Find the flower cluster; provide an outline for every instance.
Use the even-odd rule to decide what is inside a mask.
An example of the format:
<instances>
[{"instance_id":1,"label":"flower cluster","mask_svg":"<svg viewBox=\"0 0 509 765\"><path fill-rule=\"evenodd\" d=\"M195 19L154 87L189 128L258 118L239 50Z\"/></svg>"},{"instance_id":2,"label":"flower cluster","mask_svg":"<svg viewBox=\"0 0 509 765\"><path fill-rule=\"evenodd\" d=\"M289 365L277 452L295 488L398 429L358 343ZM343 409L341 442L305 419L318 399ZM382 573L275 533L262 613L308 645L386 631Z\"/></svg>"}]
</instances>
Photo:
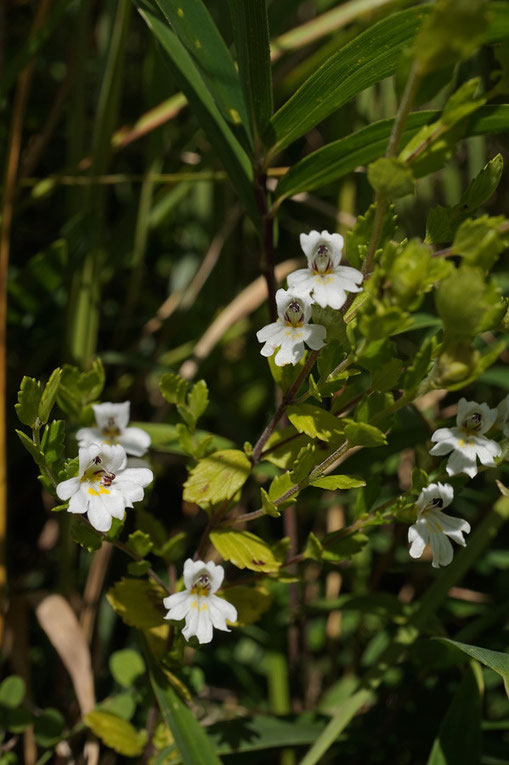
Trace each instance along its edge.
<instances>
[{"instance_id":1,"label":"flower cluster","mask_svg":"<svg viewBox=\"0 0 509 765\"><path fill-rule=\"evenodd\" d=\"M265 356L270 356L279 348L274 360L277 366L289 364L295 365L304 355L305 345L314 350L319 350L325 343L326 331L323 326L310 324L312 303L338 310L343 306L347 298L347 292L361 292L362 273L356 269L340 265L342 256L343 239L340 234L335 233L312 231L308 234L300 234L300 244L307 258L308 268L299 269L288 276L288 290L280 289L276 294L278 320L257 331L257 339L264 344L261 353Z\"/></svg>"},{"instance_id":2,"label":"flower cluster","mask_svg":"<svg viewBox=\"0 0 509 765\"><path fill-rule=\"evenodd\" d=\"M456 426L451 428L440 428L432 434L431 441L435 444L430 451L431 455L443 456L450 454L446 467L447 475L452 476L463 473L472 478L476 476L478 471L477 459L486 467L497 467L494 458L501 456L502 451L499 444L485 435L497 422L505 436L509 435L509 395L494 410L485 403L479 403L461 398L458 404ZM442 512L443 508L451 504L454 494L453 488L450 484L433 483L422 490L416 503L417 519L416 523L410 526L408 533L411 557L420 558L426 545L430 545L432 553L432 566L437 567L447 565L452 561L454 551L448 538L465 547L463 533L470 533L470 526L466 520L450 516Z\"/></svg>"}]
</instances>

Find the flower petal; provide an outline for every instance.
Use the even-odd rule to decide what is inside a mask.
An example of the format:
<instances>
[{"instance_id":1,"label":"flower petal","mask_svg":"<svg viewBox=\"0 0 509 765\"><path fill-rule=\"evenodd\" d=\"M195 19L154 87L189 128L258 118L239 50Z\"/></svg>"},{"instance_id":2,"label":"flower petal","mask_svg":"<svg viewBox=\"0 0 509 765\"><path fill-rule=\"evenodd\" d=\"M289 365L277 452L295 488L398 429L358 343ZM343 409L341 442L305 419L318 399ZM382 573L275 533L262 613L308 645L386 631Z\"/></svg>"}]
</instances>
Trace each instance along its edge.
<instances>
[{"instance_id":1,"label":"flower petal","mask_svg":"<svg viewBox=\"0 0 509 765\"><path fill-rule=\"evenodd\" d=\"M129 420L130 410L130 401L120 403L104 402L100 404L92 405L98 427L101 431L105 428L110 427L110 420L113 420L115 424L121 431L126 428Z\"/></svg>"},{"instance_id":2,"label":"flower petal","mask_svg":"<svg viewBox=\"0 0 509 765\"><path fill-rule=\"evenodd\" d=\"M411 546L409 552L410 556L415 559L420 558L429 539L429 530L423 521L418 521L417 523L409 527L408 534L408 540Z\"/></svg>"},{"instance_id":3,"label":"flower petal","mask_svg":"<svg viewBox=\"0 0 509 765\"><path fill-rule=\"evenodd\" d=\"M69 499L77 492L78 492L81 484L80 477L74 477L61 482L56 486L56 491L57 495L60 499L64 501Z\"/></svg>"},{"instance_id":4,"label":"flower petal","mask_svg":"<svg viewBox=\"0 0 509 765\"><path fill-rule=\"evenodd\" d=\"M432 566L436 568L450 564L453 558L453 549L451 544L445 534L438 532L440 533L434 533L430 535L430 544L433 557L432 562Z\"/></svg>"},{"instance_id":5,"label":"flower petal","mask_svg":"<svg viewBox=\"0 0 509 765\"><path fill-rule=\"evenodd\" d=\"M82 489L73 494L69 502L68 511L74 514L82 514L87 512L88 508L88 497L86 493L86 490Z\"/></svg>"},{"instance_id":6,"label":"flower petal","mask_svg":"<svg viewBox=\"0 0 509 765\"><path fill-rule=\"evenodd\" d=\"M91 495L88 504L88 518L92 526L97 530L101 532L107 532L111 528L112 522L112 516L109 512L104 502L102 501L101 496Z\"/></svg>"},{"instance_id":7,"label":"flower petal","mask_svg":"<svg viewBox=\"0 0 509 765\"><path fill-rule=\"evenodd\" d=\"M119 442L128 454L138 457L143 456L149 448L151 443L151 438L146 431L137 427L127 427L119 438Z\"/></svg>"},{"instance_id":8,"label":"flower petal","mask_svg":"<svg viewBox=\"0 0 509 765\"><path fill-rule=\"evenodd\" d=\"M475 454L471 449L465 449L461 450L454 450L449 458L446 468L448 475L455 475L462 472L472 478L477 474L477 466Z\"/></svg>"},{"instance_id":9,"label":"flower petal","mask_svg":"<svg viewBox=\"0 0 509 765\"><path fill-rule=\"evenodd\" d=\"M302 329L302 336L305 343L313 350L318 350L325 345L326 333L326 329L321 325L305 325Z\"/></svg>"},{"instance_id":10,"label":"flower petal","mask_svg":"<svg viewBox=\"0 0 509 765\"><path fill-rule=\"evenodd\" d=\"M213 625L216 628L225 631L230 631L226 624L226 620L232 623L236 622L238 617L237 610L233 605L223 598L215 595L209 596L210 604L210 612Z\"/></svg>"},{"instance_id":11,"label":"flower petal","mask_svg":"<svg viewBox=\"0 0 509 765\"><path fill-rule=\"evenodd\" d=\"M285 337L280 349L276 355L274 360L277 366L283 366L287 364L295 365L300 360L304 354L305 350L304 344L302 340L296 341L290 338Z\"/></svg>"},{"instance_id":12,"label":"flower petal","mask_svg":"<svg viewBox=\"0 0 509 765\"><path fill-rule=\"evenodd\" d=\"M220 565L215 564L213 561L210 561L206 564L206 568L209 574L211 581L211 585L210 592L213 593L217 591L221 585L223 581L224 577L224 568Z\"/></svg>"}]
</instances>

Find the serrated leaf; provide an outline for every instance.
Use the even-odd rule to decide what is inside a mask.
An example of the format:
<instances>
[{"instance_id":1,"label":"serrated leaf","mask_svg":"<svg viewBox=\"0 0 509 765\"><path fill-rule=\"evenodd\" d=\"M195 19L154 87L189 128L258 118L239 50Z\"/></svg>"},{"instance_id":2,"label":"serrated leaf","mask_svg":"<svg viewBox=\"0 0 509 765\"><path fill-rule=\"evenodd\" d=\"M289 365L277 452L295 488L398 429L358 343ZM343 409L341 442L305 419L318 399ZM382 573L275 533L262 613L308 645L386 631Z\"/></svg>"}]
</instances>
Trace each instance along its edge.
<instances>
[{"instance_id":1,"label":"serrated leaf","mask_svg":"<svg viewBox=\"0 0 509 765\"><path fill-rule=\"evenodd\" d=\"M138 677L144 674L146 670L145 663L140 653L132 649L123 649L113 652L109 659L109 666L113 677L119 684L126 688L131 687Z\"/></svg>"},{"instance_id":2,"label":"serrated leaf","mask_svg":"<svg viewBox=\"0 0 509 765\"><path fill-rule=\"evenodd\" d=\"M185 404L185 400L188 387L188 382L175 373L165 373L162 377L159 383L160 390L164 398L171 404Z\"/></svg>"},{"instance_id":3,"label":"serrated leaf","mask_svg":"<svg viewBox=\"0 0 509 765\"><path fill-rule=\"evenodd\" d=\"M506 221L503 216L492 217L485 215L475 219L467 219L461 224L456 232L452 246L453 253L462 256L465 262L473 266L479 266L485 271L490 271L499 255L509 244L509 236L500 233L501 227Z\"/></svg>"},{"instance_id":4,"label":"serrated leaf","mask_svg":"<svg viewBox=\"0 0 509 765\"><path fill-rule=\"evenodd\" d=\"M24 680L20 677L16 675L10 675L4 679L0 685L0 706L10 709L14 709L22 704L25 695L26 689Z\"/></svg>"},{"instance_id":5,"label":"serrated leaf","mask_svg":"<svg viewBox=\"0 0 509 765\"><path fill-rule=\"evenodd\" d=\"M210 540L224 560L229 561L238 568L242 569L247 568L251 570L269 573L278 571L281 564L275 557L269 545L260 538L250 532L231 529L217 529L210 533Z\"/></svg>"},{"instance_id":6,"label":"serrated leaf","mask_svg":"<svg viewBox=\"0 0 509 765\"><path fill-rule=\"evenodd\" d=\"M46 424L50 415L56 399L62 375L62 370L57 367L52 373L45 387L41 397L38 412L39 418L42 424Z\"/></svg>"},{"instance_id":7,"label":"serrated leaf","mask_svg":"<svg viewBox=\"0 0 509 765\"><path fill-rule=\"evenodd\" d=\"M27 450L31 455L34 460L39 467L43 466L45 462L43 453L24 432L16 429L15 433L16 432L22 443Z\"/></svg>"},{"instance_id":8,"label":"serrated leaf","mask_svg":"<svg viewBox=\"0 0 509 765\"><path fill-rule=\"evenodd\" d=\"M127 543L130 549L137 555L142 558L146 556L152 549L154 545L148 534L140 530L136 530L135 532L131 533L128 537Z\"/></svg>"},{"instance_id":9,"label":"serrated leaf","mask_svg":"<svg viewBox=\"0 0 509 765\"><path fill-rule=\"evenodd\" d=\"M89 552L93 552L97 550L102 546L103 538L96 530L89 526L79 517L72 515L70 523L70 533L73 540L78 544Z\"/></svg>"},{"instance_id":10,"label":"serrated leaf","mask_svg":"<svg viewBox=\"0 0 509 765\"><path fill-rule=\"evenodd\" d=\"M164 615L163 600L167 593L159 587L146 581L137 579L123 578L110 589L106 596L109 603L126 624L141 629L148 629L162 624Z\"/></svg>"},{"instance_id":11,"label":"serrated leaf","mask_svg":"<svg viewBox=\"0 0 509 765\"><path fill-rule=\"evenodd\" d=\"M318 438L325 441L330 440L333 435L337 436L341 434L342 428L340 421L329 412L316 406L317 405L303 403L299 404L290 405L287 410L287 415L289 420L299 433L304 433L312 438Z\"/></svg>"},{"instance_id":12,"label":"serrated leaf","mask_svg":"<svg viewBox=\"0 0 509 765\"><path fill-rule=\"evenodd\" d=\"M273 599L272 595L262 584L255 587L240 586L230 587L224 593L228 601L237 608L238 618L236 624L239 626L245 626L253 623L259 620L264 613L269 609Z\"/></svg>"},{"instance_id":13,"label":"serrated leaf","mask_svg":"<svg viewBox=\"0 0 509 765\"><path fill-rule=\"evenodd\" d=\"M415 183L411 169L406 164L395 158L381 157L368 166L368 180L376 192L389 199L397 199L413 192Z\"/></svg>"},{"instance_id":14,"label":"serrated leaf","mask_svg":"<svg viewBox=\"0 0 509 765\"><path fill-rule=\"evenodd\" d=\"M309 444L300 450L291 472L290 473L290 478L293 484L298 484L305 480L315 466L317 461L314 444ZM297 491L293 496L293 498L297 495Z\"/></svg>"},{"instance_id":15,"label":"serrated leaf","mask_svg":"<svg viewBox=\"0 0 509 765\"><path fill-rule=\"evenodd\" d=\"M209 402L208 389L206 382L203 379L194 384L187 398L187 404L195 423L199 418L206 410Z\"/></svg>"},{"instance_id":16,"label":"serrated leaf","mask_svg":"<svg viewBox=\"0 0 509 765\"><path fill-rule=\"evenodd\" d=\"M142 753L146 740L146 731L138 731L126 720L110 712L96 709L84 716L83 721L104 744L120 754L129 757L134 757Z\"/></svg>"},{"instance_id":17,"label":"serrated leaf","mask_svg":"<svg viewBox=\"0 0 509 765\"><path fill-rule=\"evenodd\" d=\"M299 434L294 427L291 425L274 432L270 437L262 453L261 458L285 470L292 466L300 450L309 443L309 438L304 434Z\"/></svg>"},{"instance_id":18,"label":"serrated leaf","mask_svg":"<svg viewBox=\"0 0 509 765\"><path fill-rule=\"evenodd\" d=\"M41 440L41 449L44 455L46 461L50 466L61 460L64 454L65 448L65 423L61 420L54 420L48 424L44 430L43 436Z\"/></svg>"},{"instance_id":19,"label":"serrated leaf","mask_svg":"<svg viewBox=\"0 0 509 765\"><path fill-rule=\"evenodd\" d=\"M133 561L127 564L127 573L131 576L136 577L140 577L144 576L150 570L151 566L149 561L141 560L143 561Z\"/></svg>"},{"instance_id":20,"label":"serrated leaf","mask_svg":"<svg viewBox=\"0 0 509 765\"><path fill-rule=\"evenodd\" d=\"M372 425L365 423L360 423L349 421L345 427L344 434L350 445L353 446L358 445L366 447L375 447L387 444L386 436L379 429Z\"/></svg>"},{"instance_id":21,"label":"serrated leaf","mask_svg":"<svg viewBox=\"0 0 509 765\"><path fill-rule=\"evenodd\" d=\"M345 475L328 475L313 480L310 485L319 488L330 490L344 490L362 487L367 484L364 480Z\"/></svg>"},{"instance_id":22,"label":"serrated leaf","mask_svg":"<svg viewBox=\"0 0 509 765\"><path fill-rule=\"evenodd\" d=\"M294 486L295 482L293 478L293 473L286 471L273 479L269 488L268 495L270 502L274 503L290 489ZM293 501L298 494L297 491L290 501ZM278 507L282 508L283 504Z\"/></svg>"},{"instance_id":23,"label":"serrated leaf","mask_svg":"<svg viewBox=\"0 0 509 765\"><path fill-rule=\"evenodd\" d=\"M281 514L277 507L274 503L270 498L267 492L262 488L261 493L262 508L264 513L272 517L280 517Z\"/></svg>"},{"instance_id":24,"label":"serrated leaf","mask_svg":"<svg viewBox=\"0 0 509 765\"><path fill-rule=\"evenodd\" d=\"M434 638L446 645L454 647L471 658L475 659L494 671L502 677L506 693L509 698L509 654L491 650L471 645L445 638Z\"/></svg>"},{"instance_id":25,"label":"serrated leaf","mask_svg":"<svg viewBox=\"0 0 509 765\"><path fill-rule=\"evenodd\" d=\"M464 340L472 338L479 332L489 318L498 301L498 292L494 286L486 284L483 273L480 269L463 264L460 268L453 271L450 276L440 282L435 294L435 301L439 315L443 322L446 331L450 336Z\"/></svg>"},{"instance_id":26,"label":"serrated leaf","mask_svg":"<svg viewBox=\"0 0 509 765\"><path fill-rule=\"evenodd\" d=\"M42 390L40 382L34 378L30 378L25 375L22 380L18 394L18 402L15 407L18 418L22 423L32 428L36 425L37 421L40 403L42 395Z\"/></svg>"},{"instance_id":27,"label":"serrated leaf","mask_svg":"<svg viewBox=\"0 0 509 765\"><path fill-rule=\"evenodd\" d=\"M78 368L67 364L63 366L60 381L60 385L57 391L57 402L62 410L74 417L79 417L81 411L86 405L100 397L105 383L105 373L102 361L98 358L94 360L90 370L83 372Z\"/></svg>"},{"instance_id":28,"label":"serrated leaf","mask_svg":"<svg viewBox=\"0 0 509 765\"><path fill-rule=\"evenodd\" d=\"M197 464L190 472L189 477L184 485L184 500L198 504L203 503L216 503L232 498L243 485L251 472L251 463L245 454L239 450L225 450L216 452L201 460Z\"/></svg>"}]
</instances>

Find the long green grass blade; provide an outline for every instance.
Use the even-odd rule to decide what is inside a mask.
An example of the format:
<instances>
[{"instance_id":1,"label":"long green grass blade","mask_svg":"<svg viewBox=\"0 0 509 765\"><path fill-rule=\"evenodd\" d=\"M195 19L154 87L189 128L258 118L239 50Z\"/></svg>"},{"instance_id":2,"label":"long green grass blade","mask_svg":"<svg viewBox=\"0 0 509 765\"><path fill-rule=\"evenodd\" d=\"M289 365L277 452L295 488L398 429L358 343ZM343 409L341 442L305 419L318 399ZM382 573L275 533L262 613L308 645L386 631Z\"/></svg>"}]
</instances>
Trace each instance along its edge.
<instances>
[{"instance_id":1,"label":"long green grass blade","mask_svg":"<svg viewBox=\"0 0 509 765\"><path fill-rule=\"evenodd\" d=\"M276 198L280 202L285 198L303 191L310 191L322 187L339 179L359 166L373 161L384 155L394 120L388 119L373 124L359 130L343 139L330 143L309 155L293 166L281 180L275 192ZM483 106L470 118L465 136L483 135L493 133L509 132L509 105ZM440 116L440 111L430 110L412 113L408 118L402 138L403 143L411 139L423 125L433 122Z\"/></svg>"},{"instance_id":2,"label":"long green grass blade","mask_svg":"<svg viewBox=\"0 0 509 765\"><path fill-rule=\"evenodd\" d=\"M165 678L151 660L150 679L163 719L170 729L183 761L186 765L220 765L221 761L217 756L212 744L209 740L204 729Z\"/></svg>"},{"instance_id":3,"label":"long green grass blade","mask_svg":"<svg viewBox=\"0 0 509 765\"><path fill-rule=\"evenodd\" d=\"M252 184L252 169L247 155L225 121L188 52L166 22L159 17L145 0L136 0L136 5L149 28L161 45L167 55L165 58L179 86L185 94L209 140L222 161L232 183L244 203L249 214L256 222L258 215Z\"/></svg>"},{"instance_id":4,"label":"long green grass blade","mask_svg":"<svg viewBox=\"0 0 509 765\"><path fill-rule=\"evenodd\" d=\"M238 73L230 53L205 4L200 0L155 0L159 8L194 61L203 80L208 88L226 121L232 126L243 126L250 138L249 122Z\"/></svg>"},{"instance_id":5,"label":"long green grass blade","mask_svg":"<svg viewBox=\"0 0 509 765\"><path fill-rule=\"evenodd\" d=\"M269 34L266 0L229 0L230 13L232 18L234 35L240 76L248 109L255 134L262 135L272 115L273 109L272 77L271 70Z\"/></svg>"}]
</instances>

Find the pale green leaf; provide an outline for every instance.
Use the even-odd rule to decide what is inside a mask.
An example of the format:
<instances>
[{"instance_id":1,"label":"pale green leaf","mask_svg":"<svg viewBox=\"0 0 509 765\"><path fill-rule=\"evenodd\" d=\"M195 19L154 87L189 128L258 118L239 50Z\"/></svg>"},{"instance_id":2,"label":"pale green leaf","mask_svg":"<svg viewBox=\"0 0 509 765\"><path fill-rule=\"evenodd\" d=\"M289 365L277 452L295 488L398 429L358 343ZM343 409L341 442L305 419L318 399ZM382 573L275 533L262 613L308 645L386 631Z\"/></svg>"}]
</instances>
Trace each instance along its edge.
<instances>
[{"instance_id":1,"label":"pale green leaf","mask_svg":"<svg viewBox=\"0 0 509 765\"><path fill-rule=\"evenodd\" d=\"M197 464L190 472L189 477L184 485L184 500L198 504L203 503L216 503L232 498L243 485L251 472L251 464L245 453L238 450L225 450L216 452L201 460Z\"/></svg>"},{"instance_id":2,"label":"pale green leaf","mask_svg":"<svg viewBox=\"0 0 509 765\"><path fill-rule=\"evenodd\" d=\"M483 664L497 673L502 677L507 694L509 697L509 654L498 651L495 651L471 645L445 638L435 638L446 645L452 646L467 655Z\"/></svg>"},{"instance_id":3,"label":"pale green leaf","mask_svg":"<svg viewBox=\"0 0 509 765\"><path fill-rule=\"evenodd\" d=\"M242 569L247 568L254 571L269 572L277 572L281 564L275 557L269 545L260 538L250 532L231 529L216 529L210 533L210 540L224 560L229 561L238 568Z\"/></svg>"},{"instance_id":4,"label":"pale green leaf","mask_svg":"<svg viewBox=\"0 0 509 765\"><path fill-rule=\"evenodd\" d=\"M175 373L167 373L162 376L159 385L160 389L163 396L170 404L184 404L188 387L188 382Z\"/></svg>"},{"instance_id":5,"label":"pale green leaf","mask_svg":"<svg viewBox=\"0 0 509 765\"><path fill-rule=\"evenodd\" d=\"M368 447L376 447L387 443L386 436L379 429L372 425L365 423L357 423L350 420L345 427L344 434L350 445L353 446L358 445Z\"/></svg>"},{"instance_id":6,"label":"pale green leaf","mask_svg":"<svg viewBox=\"0 0 509 765\"><path fill-rule=\"evenodd\" d=\"M24 680L20 677L16 675L10 675L4 679L0 685L0 706L2 706L10 709L14 709L20 705L24 698L26 689Z\"/></svg>"},{"instance_id":7,"label":"pale green leaf","mask_svg":"<svg viewBox=\"0 0 509 765\"><path fill-rule=\"evenodd\" d=\"M199 418L205 412L209 403L208 388L206 382L203 380L196 382L193 386L187 397L187 404L195 423Z\"/></svg>"},{"instance_id":8,"label":"pale green leaf","mask_svg":"<svg viewBox=\"0 0 509 765\"><path fill-rule=\"evenodd\" d=\"M108 591L106 597L111 606L126 624L141 629L148 629L163 624L164 611L163 600L167 593L159 587L147 581L137 579L123 578Z\"/></svg>"},{"instance_id":9,"label":"pale green leaf","mask_svg":"<svg viewBox=\"0 0 509 765\"><path fill-rule=\"evenodd\" d=\"M40 421L44 424L46 424L49 418L51 411L56 400L62 374L62 370L57 367L52 373L45 387L41 397L38 414Z\"/></svg>"},{"instance_id":10,"label":"pale green leaf","mask_svg":"<svg viewBox=\"0 0 509 765\"><path fill-rule=\"evenodd\" d=\"M362 487L366 485L364 480L345 475L327 475L313 480L310 485L319 488L331 490L344 490Z\"/></svg>"},{"instance_id":11,"label":"pale green leaf","mask_svg":"<svg viewBox=\"0 0 509 765\"><path fill-rule=\"evenodd\" d=\"M87 714L83 719L85 723L104 744L120 754L130 757L134 757L141 754L146 741L146 731L138 731L126 720L110 712L96 709Z\"/></svg>"},{"instance_id":12,"label":"pale green leaf","mask_svg":"<svg viewBox=\"0 0 509 765\"><path fill-rule=\"evenodd\" d=\"M312 438L318 438L325 441L330 440L333 435L337 436L341 434L342 428L340 421L329 412L314 405L305 403L301 404L295 404L288 407L287 412L288 418L299 433L304 433Z\"/></svg>"},{"instance_id":13,"label":"pale green leaf","mask_svg":"<svg viewBox=\"0 0 509 765\"><path fill-rule=\"evenodd\" d=\"M136 679L145 673L145 663L140 653L132 649L122 649L112 653L109 659L109 665L112 675L117 682L124 687L128 688L132 686Z\"/></svg>"},{"instance_id":14,"label":"pale green leaf","mask_svg":"<svg viewBox=\"0 0 509 765\"><path fill-rule=\"evenodd\" d=\"M22 423L32 428L36 425L39 409L42 393L41 383L35 379L25 376L22 380L20 388L18 392L18 402L15 407L18 418Z\"/></svg>"},{"instance_id":15,"label":"pale green leaf","mask_svg":"<svg viewBox=\"0 0 509 765\"><path fill-rule=\"evenodd\" d=\"M225 598L237 609L238 617L236 624L238 626L245 626L253 623L259 620L264 613L269 609L273 599L272 594L262 584L255 587L239 586L229 587L224 593Z\"/></svg>"}]
</instances>

